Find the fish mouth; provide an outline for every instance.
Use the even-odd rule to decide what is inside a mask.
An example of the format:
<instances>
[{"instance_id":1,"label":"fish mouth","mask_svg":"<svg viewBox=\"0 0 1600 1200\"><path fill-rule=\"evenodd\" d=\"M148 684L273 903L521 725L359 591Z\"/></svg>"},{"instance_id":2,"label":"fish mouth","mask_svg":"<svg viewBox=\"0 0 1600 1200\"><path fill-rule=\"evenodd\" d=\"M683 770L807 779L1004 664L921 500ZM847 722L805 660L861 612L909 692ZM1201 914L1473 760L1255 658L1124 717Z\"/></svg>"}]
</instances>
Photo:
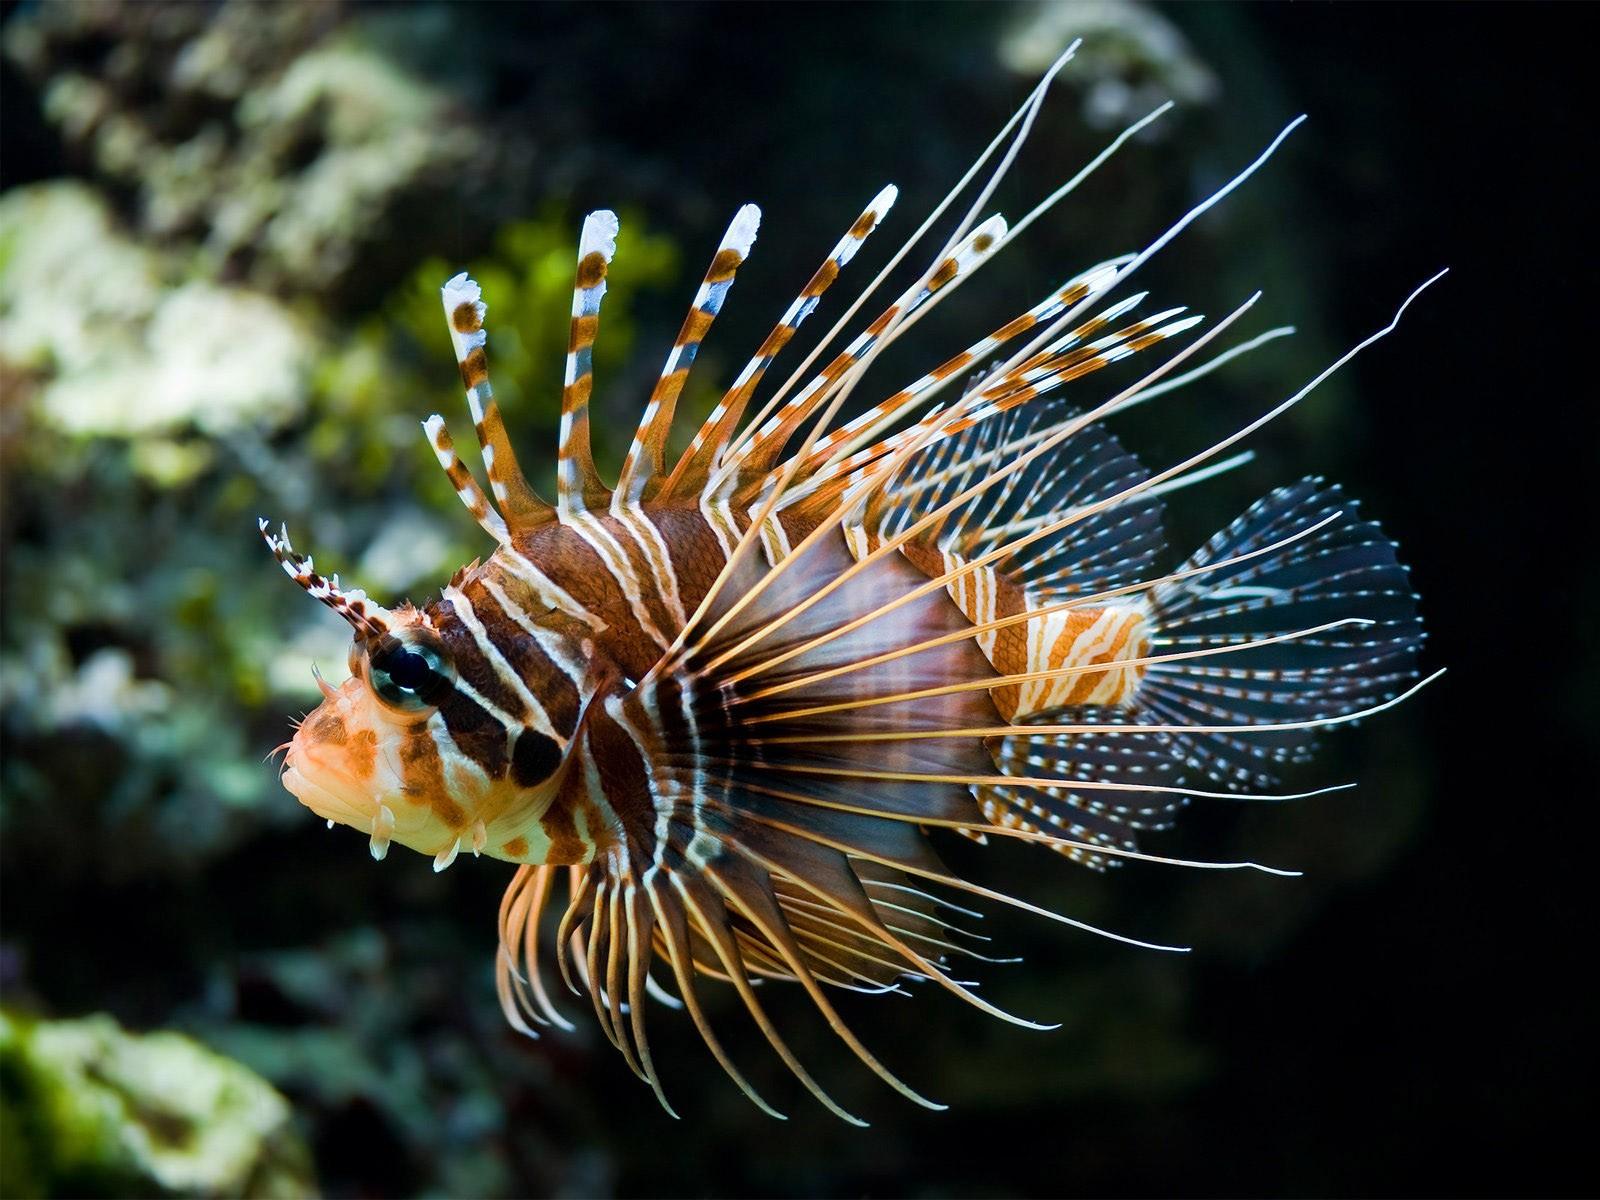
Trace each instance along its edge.
<instances>
[{"instance_id":1,"label":"fish mouth","mask_svg":"<svg viewBox=\"0 0 1600 1200\"><path fill-rule=\"evenodd\" d=\"M379 801L356 783L337 770L320 763L303 761L305 756L290 753L281 777L282 785L301 803L322 818L344 824L363 832L370 832L373 820L379 811Z\"/></svg>"}]
</instances>

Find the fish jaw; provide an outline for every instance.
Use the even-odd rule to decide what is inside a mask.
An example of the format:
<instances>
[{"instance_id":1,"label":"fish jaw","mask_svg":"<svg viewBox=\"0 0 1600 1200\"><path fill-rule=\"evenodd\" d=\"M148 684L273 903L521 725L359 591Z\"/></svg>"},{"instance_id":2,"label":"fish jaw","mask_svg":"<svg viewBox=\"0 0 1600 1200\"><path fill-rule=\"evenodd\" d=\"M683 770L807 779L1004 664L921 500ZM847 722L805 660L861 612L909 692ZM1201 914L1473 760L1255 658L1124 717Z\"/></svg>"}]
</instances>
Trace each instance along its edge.
<instances>
[{"instance_id":1,"label":"fish jaw","mask_svg":"<svg viewBox=\"0 0 1600 1200\"><path fill-rule=\"evenodd\" d=\"M287 752L281 783L297 800L330 824L339 823L369 836L372 857L383 859L392 840L432 855L438 849L429 843L446 841L446 830L429 828L431 814L403 802L403 781L394 773L385 740L392 734L366 695L366 689L358 679L350 679L339 689L329 689L329 697L302 722ZM407 815L404 823L396 818L397 811Z\"/></svg>"},{"instance_id":2,"label":"fish jaw","mask_svg":"<svg viewBox=\"0 0 1600 1200\"><path fill-rule=\"evenodd\" d=\"M387 791L374 788L372 781L360 781L316 748L297 744L289 750L281 780L284 786L298 801L328 823L344 825L369 835L371 853L376 860L385 857L390 843L397 839L397 822L391 802L396 798Z\"/></svg>"},{"instance_id":3,"label":"fish jaw","mask_svg":"<svg viewBox=\"0 0 1600 1200\"><path fill-rule=\"evenodd\" d=\"M471 781L447 766L429 788L399 774L408 760L407 739L429 739L427 724L403 724L389 720L361 680L353 677L338 689L329 687L328 698L304 719L288 749L281 778L284 787L319 818L354 829L370 838L369 848L374 859L383 859L393 842L433 858L436 871L446 869L462 850L520 864L545 862L552 844L539 823L567 772L562 768L539 789L525 790L505 781Z\"/></svg>"}]
</instances>

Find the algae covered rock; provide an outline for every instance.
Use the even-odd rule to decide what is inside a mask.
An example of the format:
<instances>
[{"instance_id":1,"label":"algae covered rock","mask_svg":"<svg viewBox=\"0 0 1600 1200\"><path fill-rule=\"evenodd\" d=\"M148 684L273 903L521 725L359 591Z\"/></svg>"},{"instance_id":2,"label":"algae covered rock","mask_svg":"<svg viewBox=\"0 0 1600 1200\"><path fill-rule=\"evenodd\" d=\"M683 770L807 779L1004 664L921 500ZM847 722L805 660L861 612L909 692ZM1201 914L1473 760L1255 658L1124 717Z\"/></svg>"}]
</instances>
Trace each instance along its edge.
<instances>
[{"instance_id":1,"label":"algae covered rock","mask_svg":"<svg viewBox=\"0 0 1600 1200\"><path fill-rule=\"evenodd\" d=\"M308 1152L292 1127L289 1105L281 1095L247 1068L175 1033L132 1034L105 1015L75 1020L37 1021L0 1012L0 1193L14 1197L33 1195L139 1195L288 1197L313 1194Z\"/></svg>"},{"instance_id":2,"label":"algae covered rock","mask_svg":"<svg viewBox=\"0 0 1600 1200\"><path fill-rule=\"evenodd\" d=\"M0 203L0 360L41 380L40 414L57 427L73 433L133 437L193 427L214 435L242 425L277 426L293 417L303 405L313 348L312 338L281 304L259 291L181 278L170 262L119 229L104 198L81 182L57 181L12 190Z\"/></svg>"},{"instance_id":3,"label":"algae covered rock","mask_svg":"<svg viewBox=\"0 0 1600 1200\"><path fill-rule=\"evenodd\" d=\"M191 4L178 0L32 6L7 24L0 50L37 88L42 116L83 169L117 193L130 224L141 236L161 245L195 250L203 274L284 295L376 296L410 267L409 247L443 203L473 224L482 213L462 210L463 195L488 196L498 149L454 96L374 47L362 21L347 19L354 6L319 2Z\"/></svg>"}]
</instances>

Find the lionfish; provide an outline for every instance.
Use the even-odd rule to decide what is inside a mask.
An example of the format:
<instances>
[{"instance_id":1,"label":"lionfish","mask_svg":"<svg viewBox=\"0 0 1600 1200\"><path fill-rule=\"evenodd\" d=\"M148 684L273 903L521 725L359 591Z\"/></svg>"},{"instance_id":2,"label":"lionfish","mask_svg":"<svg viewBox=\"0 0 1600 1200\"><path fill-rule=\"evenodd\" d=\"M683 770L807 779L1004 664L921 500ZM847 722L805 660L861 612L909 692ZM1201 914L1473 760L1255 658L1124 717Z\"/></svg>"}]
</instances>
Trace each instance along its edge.
<instances>
[{"instance_id":1,"label":"lionfish","mask_svg":"<svg viewBox=\"0 0 1600 1200\"><path fill-rule=\"evenodd\" d=\"M283 784L317 815L367 833L375 859L397 841L449 867L463 847L518 865L500 907L497 992L512 1026L570 1025L553 1004L537 961L548 939L568 988L590 997L601 1029L669 1109L646 1039L645 996L686 1012L721 1067L756 1104L776 1116L726 1054L696 993L701 976L732 986L773 1050L823 1106L854 1123L795 1056L762 1006L760 980L797 982L854 1056L911 1100L939 1109L888 1071L838 1015L829 989L881 994L926 980L997 1017L1026 1026L951 974L953 958L972 955L952 893L1013 906L1078 928L1149 946L950 873L928 838L933 830L1035 843L1096 871L1128 859L1229 869L1257 864L1188 862L1138 850L1137 834L1164 829L1192 796L1257 796L1286 764L1307 758L1318 730L1372 715L1415 692L1422 625L1394 544L1339 488L1311 478L1271 491L1176 568L1161 572L1163 496L1242 461L1215 457L1291 406L1395 321L1254 422L1184 461L1151 473L1104 428L1107 416L1196 379L1280 329L1173 373L1245 312L1257 297L1111 397L1069 408L1066 386L1190 331L1201 322L1177 307L1134 318L1145 294L1107 300L1135 270L1266 161L1298 119L1251 164L1142 251L1098 264L849 422L834 422L871 362L1169 104L1140 121L1017 225L978 215L1016 155L1067 51L948 195L785 383L745 419L769 368L892 207L897 189L883 189L838 241L675 462L667 438L689 369L758 234L759 209L741 207L718 246L651 394L614 487L603 482L590 451L591 351L620 226L611 211L590 213L581 227L561 411L556 503L545 502L525 480L490 386L481 288L463 272L443 284L442 299L488 482L487 493L458 456L441 416L423 422L433 454L495 550L460 569L427 607L388 607L319 573L263 520L261 530L285 572L353 627L348 677L300 725L285 755ZM998 153L976 201L918 278L818 371L807 374L865 301ZM544 918L563 879L569 896L552 936Z\"/></svg>"}]
</instances>

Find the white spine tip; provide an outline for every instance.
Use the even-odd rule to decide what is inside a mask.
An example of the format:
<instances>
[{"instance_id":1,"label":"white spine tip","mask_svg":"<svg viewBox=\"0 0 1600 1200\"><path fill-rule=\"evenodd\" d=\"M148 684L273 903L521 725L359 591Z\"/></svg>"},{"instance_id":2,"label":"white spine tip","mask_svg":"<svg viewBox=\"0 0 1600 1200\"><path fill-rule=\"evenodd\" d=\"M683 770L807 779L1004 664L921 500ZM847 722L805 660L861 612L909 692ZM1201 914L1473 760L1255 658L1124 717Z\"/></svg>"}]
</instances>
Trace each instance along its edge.
<instances>
[{"instance_id":1,"label":"white spine tip","mask_svg":"<svg viewBox=\"0 0 1600 1200\"><path fill-rule=\"evenodd\" d=\"M1103 292L1119 278L1119 268L1112 266L1106 266L1097 269L1089 274L1085 282L1091 294Z\"/></svg>"},{"instance_id":2,"label":"white spine tip","mask_svg":"<svg viewBox=\"0 0 1600 1200\"><path fill-rule=\"evenodd\" d=\"M958 272L965 273L997 249L1004 237L1007 229L1007 222L1001 214L994 214L973 229L964 239L952 256Z\"/></svg>"},{"instance_id":3,"label":"white spine tip","mask_svg":"<svg viewBox=\"0 0 1600 1200\"><path fill-rule=\"evenodd\" d=\"M597 210L585 218L580 239L580 257L586 257L589 253L599 252L608 264L616 251L615 239L620 229L620 223L615 213L610 210Z\"/></svg>"},{"instance_id":4,"label":"white spine tip","mask_svg":"<svg viewBox=\"0 0 1600 1200\"><path fill-rule=\"evenodd\" d=\"M738 210L723 239L719 249L736 251L742 258L747 256L757 236L762 215L759 207L752 203L743 206Z\"/></svg>"},{"instance_id":5,"label":"white spine tip","mask_svg":"<svg viewBox=\"0 0 1600 1200\"><path fill-rule=\"evenodd\" d=\"M373 817L369 850L374 860L382 861L387 854L395 824L395 818L392 810L386 805L379 804L378 813Z\"/></svg>"},{"instance_id":6,"label":"white spine tip","mask_svg":"<svg viewBox=\"0 0 1600 1200\"><path fill-rule=\"evenodd\" d=\"M868 209L880 220L888 213L895 203L898 197L898 189L896 185L891 184L884 187L874 198Z\"/></svg>"},{"instance_id":7,"label":"white spine tip","mask_svg":"<svg viewBox=\"0 0 1600 1200\"><path fill-rule=\"evenodd\" d=\"M478 283L469 276L467 272L460 272L447 281L440 290L446 307L452 312L463 303L477 303L481 301L482 292Z\"/></svg>"}]
</instances>

